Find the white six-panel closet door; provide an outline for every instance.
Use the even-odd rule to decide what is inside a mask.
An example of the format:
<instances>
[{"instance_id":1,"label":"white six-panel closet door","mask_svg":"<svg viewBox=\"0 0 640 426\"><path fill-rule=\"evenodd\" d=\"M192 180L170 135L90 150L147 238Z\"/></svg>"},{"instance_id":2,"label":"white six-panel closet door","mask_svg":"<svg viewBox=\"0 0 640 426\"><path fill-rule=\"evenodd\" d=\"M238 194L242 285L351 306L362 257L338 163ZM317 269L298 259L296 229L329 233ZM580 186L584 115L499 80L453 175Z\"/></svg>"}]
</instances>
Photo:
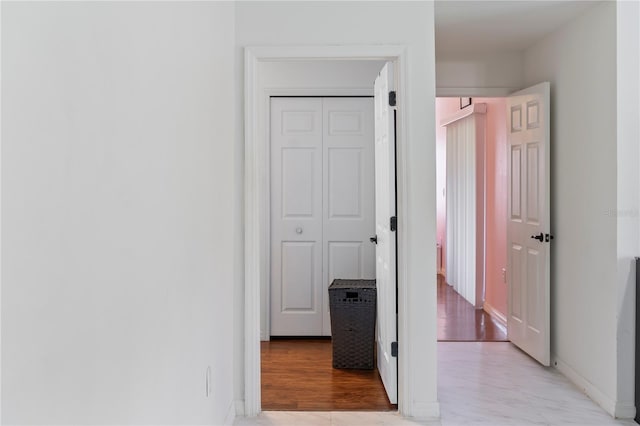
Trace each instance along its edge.
<instances>
[{"instance_id":1,"label":"white six-panel closet door","mask_svg":"<svg viewBox=\"0 0 640 426\"><path fill-rule=\"evenodd\" d=\"M271 336L307 336L330 335L328 287L334 278L375 278L374 247L368 240L374 233L374 201L373 102L371 98L271 98L271 302Z\"/></svg>"}]
</instances>

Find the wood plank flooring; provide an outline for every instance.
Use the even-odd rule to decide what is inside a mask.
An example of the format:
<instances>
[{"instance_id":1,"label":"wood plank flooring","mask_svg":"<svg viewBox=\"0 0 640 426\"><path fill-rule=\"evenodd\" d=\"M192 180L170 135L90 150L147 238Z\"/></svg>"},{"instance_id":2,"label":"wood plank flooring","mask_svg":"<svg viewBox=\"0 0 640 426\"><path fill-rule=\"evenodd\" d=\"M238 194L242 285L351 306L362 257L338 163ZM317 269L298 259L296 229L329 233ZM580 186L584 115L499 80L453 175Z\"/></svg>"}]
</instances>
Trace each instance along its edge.
<instances>
[{"instance_id":1,"label":"wood plank flooring","mask_svg":"<svg viewBox=\"0 0 640 426\"><path fill-rule=\"evenodd\" d=\"M332 365L332 347L330 339L299 339L283 340L279 339L261 343L262 410L339 411L345 410L382 411L396 410L397 406L389 403L377 370L356 370L334 369Z\"/></svg>"},{"instance_id":2,"label":"wood plank flooring","mask_svg":"<svg viewBox=\"0 0 640 426\"><path fill-rule=\"evenodd\" d=\"M447 285L442 275L438 275L437 285L438 313L438 327L437 331L438 341L507 341L506 329L501 323L481 309L477 309L456 292L451 286Z\"/></svg>"}]
</instances>

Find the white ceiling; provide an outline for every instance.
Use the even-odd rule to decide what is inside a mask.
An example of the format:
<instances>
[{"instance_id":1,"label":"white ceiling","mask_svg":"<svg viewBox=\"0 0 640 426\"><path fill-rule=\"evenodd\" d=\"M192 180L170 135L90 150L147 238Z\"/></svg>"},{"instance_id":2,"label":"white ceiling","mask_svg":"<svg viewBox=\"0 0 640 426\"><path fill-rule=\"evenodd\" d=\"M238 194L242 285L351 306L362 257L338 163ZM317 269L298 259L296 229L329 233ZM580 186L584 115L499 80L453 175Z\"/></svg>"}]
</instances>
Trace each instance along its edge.
<instances>
[{"instance_id":1,"label":"white ceiling","mask_svg":"<svg viewBox=\"0 0 640 426\"><path fill-rule=\"evenodd\" d=\"M529 47L597 3L593 1L542 1L520 0L486 1L441 0L435 2L435 32L437 53L491 53L521 51Z\"/></svg>"}]
</instances>

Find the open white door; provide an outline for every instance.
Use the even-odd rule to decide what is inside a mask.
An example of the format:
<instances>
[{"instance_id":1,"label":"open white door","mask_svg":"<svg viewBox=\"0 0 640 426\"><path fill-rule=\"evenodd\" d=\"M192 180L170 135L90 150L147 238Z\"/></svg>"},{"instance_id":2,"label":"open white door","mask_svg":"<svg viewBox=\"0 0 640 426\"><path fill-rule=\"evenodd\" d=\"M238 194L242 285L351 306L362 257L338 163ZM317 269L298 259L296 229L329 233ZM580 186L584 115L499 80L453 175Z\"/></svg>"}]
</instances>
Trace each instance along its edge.
<instances>
[{"instance_id":1,"label":"open white door","mask_svg":"<svg viewBox=\"0 0 640 426\"><path fill-rule=\"evenodd\" d=\"M397 403L397 361L396 354L392 354L392 345L396 345L397 326L396 295L396 241L395 226L391 226L392 217L395 223L396 210L395 177L395 112L391 105L395 105L395 93L390 100L390 92L394 91L393 78L393 63L386 63L374 84L375 124L375 216L377 244L376 249L377 316L377 366L391 404Z\"/></svg>"},{"instance_id":2,"label":"open white door","mask_svg":"<svg viewBox=\"0 0 640 426\"><path fill-rule=\"evenodd\" d=\"M508 252L508 339L546 367L550 364L550 242L552 238L550 227L550 85L546 82L512 94L507 101L508 130L508 225L507 230Z\"/></svg>"}]
</instances>

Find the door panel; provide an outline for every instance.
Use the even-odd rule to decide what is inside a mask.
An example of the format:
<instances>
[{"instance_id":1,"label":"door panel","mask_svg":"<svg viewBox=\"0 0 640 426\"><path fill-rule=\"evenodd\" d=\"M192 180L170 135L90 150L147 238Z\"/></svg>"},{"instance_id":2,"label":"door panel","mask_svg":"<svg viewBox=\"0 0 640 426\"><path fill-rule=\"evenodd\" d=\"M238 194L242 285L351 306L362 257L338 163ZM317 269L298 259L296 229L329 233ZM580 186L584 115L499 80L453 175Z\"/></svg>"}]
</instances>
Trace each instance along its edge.
<instances>
[{"instance_id":1,"label":"door panel","mask_svg":"<svg viewBox=\"0 0 640 426\"><path fill-rule=\"evenodd\" d=\"M511 173L509 175L510 184L509 185L509 196L508 194L510 209L510 217L512 221L522 221L522 213L521 209L522 203L520 189L521 191L521 172L520 168L522 155L522 150L520 146L510 146L511 154L511 160L509 165Z\"/></svg>"},{"instance_id":2,"label":"door panel","mask_svg":"<svg viewBox=\"0 0 640 426\"><path fill-rule=\"evenodd\" d=\"M322 309L323 299L322 270L322 99L272 98L271 103L271 296L271 336L318 335L322 333L323 320Z\"/></svg>"},{"instance_id":3,"label":"door panel","mask_svg":"<svg viewBox=\"0 0 640 426\"><path fill-rule=\"evenodd\" d=\"M535 142L533 143L527 143L527 151L526 155L527 161L527 179L526 184L527 204L527 216L526 214L527 223L534 226L539 225L540 215L540 205L539 200L540 196L539 187L539 182L540 150L539 143Z\"/></svg>"},{"instance_id":4,"label":"door panel","mask_svg":"<svg viewBox=\"0 0 640 426\"><path fill-rule=\"evenodd\" d=\"M395 170L395 121L394 112L389 103L389 92L394 90L393 64L387 63L376 79L374 85L375 121L375 222L377 239L376 256L377 314L377 364L380 375L391 403L397 403L397 358L391 355L391 344L397 340L396 284L396 234L390 228L390 218L396 215Z\"/></svg>"},{"instance_id":5,"label":"door panel","mask_svg":"<svg viewBox=\"0 0 640 426\"><path fill-rule=\"evenodd\" d=\"M520 286L513 286L509 296L511 316L510 320L512 319L519 323L523 323L522 306L523 295ZM513 277L522 277L523 254L523 247L513 243L509 258L511 262L510 267Z\"/></svg>"},{"instance_id":6,"label":"door panel","mask_svg":"<svg viewBox=\"0 0 640 426\"><path fill-rule=\"evenodd\" d=\"M507 107L509 120L508 129L509 150L511 157L508 166L508 218L507 235L509 247L507 274L508 280L508 336L511 341L545 366L550 364L550 236L550 129L550 83L542 83L511 95Z\"/></svg>"},{"instance_id":7,"label":"door panel","mask_svg":"<svg viewBox=\"0 0 640 426\"><path fill-rule=\"evenodd\" d=\"M368 238L375 233L374 216L374 135L373 102L372 98L323 98L323 112L324 122L323 145L325 185L323 226L325 258L327 262L324 274L325 293L328 295L328 287L335 278L375 279L375 250ZM324 322L323 335L331 335L328 296L324 306Z\"/></svg>"},{"instance_id":8,"label":"door panel","mask_svg":"<svg viewBox=\"0 0 640 426\"><path fill-rule=\"evenodd\" d=\"M283 242L282 247L282 277L281 308L282 312L300 312L304 311L308 312L314 310L316 296L314 289L315 280L314 275L315 270L314 253L316 249L316 243L312 242Z\"/></svg>"},{"instance_id":9,"label":"door panel","mask_svg":"<svg viewBox=\"0 0 640 426\"><path fill-rule=\"evenodd\" d=\"M315 148L282 148L281 152L282 156L282 183L281 188L282 206L282 212L283 218L290 219L301 218L306 217L311 219L314 215L314 201L315 179L314 172L317 153Z\"/></svg>"},{"instance_id":10,"label":"door panel","mask_svg":"<svg viewBox=\"0 0 640 426\"><path fill-rule=\"evenodd\" d=\"M271 98L271 336L309 336L330 335L328 287L334 278L375 278L374 248L368 240L374 233L374 171L373 100L369 98Z\"/></svg>"},{"instance_id":11,"label":"door panel","mask_svg":"<svg viewBox=\"0 0 640 426\"><path fill-rule=\"evenodd\" d=\"M527 277L530 281L530 284L527 289L527 326L533 333L540 333L542 326L541 310L539 305L542 301L543 295L543 287L540 285L539 274L541 267L540 251L532 248L527 249L527 258L526 262L528 270L527 271Z\"/></svg>"},{"instance_id":12,"label":"door panel","mask_svg":"<svg viewBox=\"0 0 640 426\"><path fill-rule=\"evenodd\" d=\"M363 181L362 158L363 148L329 148L328 152L329 194L328 192L329 214L329 218L333 220L343 218L362 219L362 191Z\"/></svg>"},{"instance_id":13,"label":"door panel","mask_svg":"<svg viewBox=\"0 0 640 426\"><path fill-rule=\"evenodd\" d=\"M365 129L364 123L365 121L364 112L355 110L347 111L332 110L327 113L328 121L328 134L331 136L355 136L364 135ZM334 105L328 105L329 109L336 105L330 100L327 102Z\"/></svg>"}]
</instances>

